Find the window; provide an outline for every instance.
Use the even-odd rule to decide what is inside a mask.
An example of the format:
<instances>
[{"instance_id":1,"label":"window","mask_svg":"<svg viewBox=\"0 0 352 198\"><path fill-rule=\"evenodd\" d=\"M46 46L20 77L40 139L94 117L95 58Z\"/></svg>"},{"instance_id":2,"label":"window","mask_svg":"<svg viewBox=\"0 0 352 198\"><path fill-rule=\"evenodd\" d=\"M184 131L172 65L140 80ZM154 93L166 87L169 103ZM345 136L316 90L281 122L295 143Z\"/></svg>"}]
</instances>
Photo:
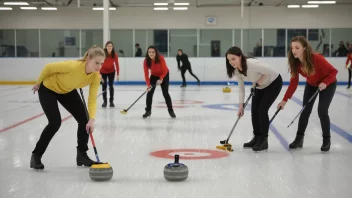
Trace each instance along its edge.
<instances>
[{"instance_id":1,"label":"window","mask_svg":"<svg viewBox=\"0 0 352 198\"><path fill-rule=\"evenodd\" d=\"M133 34L133 30L125 30L122 29L118 30L111 30L111 40L114 44L115 50L117 54L118 52L118 56L128 57L132 57L134 56L133 51L134 51Z\"/></svg>"},{"instance_id":2,"label":"window","mask_svg":"<svg viewBox=\"0 0 352 198\"><path fill-rule=\"evenodd\" d=\"M135 48L134 52L134 56L137 57L144 57L146 53L147 47L148 49L147 38L147 30L143 29L136 29L135 32L135 41L134 45L139 44L140 51L138 53L138 48Z\"/></svg>"},{"instance_id":3,"label":"window","mask_svg":"<svg viewBox=\"0 0 352 198\"><path fill-rule=\"evenodd\" d=\"M15 34L14 30L0 30L0 57L14 57L16 56L15 43Z\"/></svg>"},{"instance_id":4,"label":"window","mask_svg":"<svg viewBox=\"0 0 352 198\"><path fill-rule=\"evenodd\" d=\"M85 56L84 55L91 47L95 45L104 49L105 43L103 43L103 30L81 30L81 43L82 41L81 48L81 56Z\"/></svg>"},{"instance_id":5,"label":"window","mask_svg":"<svg viewBox=\"0 0 352 198\"><path fill-rule=\"evenodd\" d=\"M346 57L348 52L352 51L351 45L352 37L352 28L338 28L334 29L331 29L331 37L332 51L331 56L334 57Z\"/></svg>"},{"instance_id":6,"label":"window","mask_svg":"<svg viewBox=\"0 0 352 198\"><path fill-rule=\"evenodd\" d=\"M177 54L178 49L182 49L184 53L188 55L190 57L197 57L197 30L195 29L172 29L174 30L170 30L169 40L170 48L170 56L174 58Z\"/></svg>"},{"instance_id":7,"label":"window","mask_svg":"<svg viewBox=\"0 0 352 198\"><path fill-rule=\"evenodd\" d=\"M17 53L17 57L39 57L39 30L37 29L30 30L32 29L27 29L25 30L16 30L16 37Z\"/></svg>"},{"instance_id":8,"label":"window","mask_svg":"<svg viewBox=\"0 0 352 198\"><path fill-rule=\"evenodd\" d=\"M232 29L201 29L199 33L199 41L200 39L199 48L199 56L202 57L224 57L226 52L232 46L233 40L232 42L233 34Z\"/></svg>"},{"instance_id":9,"label":"window","mask_svg":"<svg viewBox=\"0 0 352 198\"><path fill-rule=\"evenodd\" d=\"M264 57L285 57L285 52L286 30L284 29L264 29Z\"/></svg>"},{"instance_id":10,"label":"window","mask_svg":"<svg viewBox=\"0 0 352 198\"><path fill-rule=\"evenodd\" d=\"M242 51L246 57L247 56L262 57L262 44L263 46L262 37L262 30L260 29L244 29L243 32L243 44Z\"/></svg>"},{"instance_id":11,"label":"window","mask_svg":"<svg viewBox=\"0 0 352 198\"><path fill-rule=\"evenodd\" d=\"M40 30L40 43L41 57L79 57L79 30L60 30L46 29L44 30Z\"/></svg>"}]
</instances>

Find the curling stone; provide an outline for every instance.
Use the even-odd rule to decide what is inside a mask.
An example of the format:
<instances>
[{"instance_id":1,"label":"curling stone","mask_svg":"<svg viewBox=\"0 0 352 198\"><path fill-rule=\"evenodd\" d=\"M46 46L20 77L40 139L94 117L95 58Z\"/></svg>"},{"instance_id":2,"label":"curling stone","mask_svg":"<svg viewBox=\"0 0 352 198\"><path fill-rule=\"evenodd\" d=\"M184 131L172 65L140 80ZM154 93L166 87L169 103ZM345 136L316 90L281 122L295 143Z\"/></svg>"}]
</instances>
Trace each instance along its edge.
<instances>
[{"instance_id":1,"label":"curling stone","mask_svg":"<svg viewBox=\"0 0 352 198\"><path fill-rule=\"evenodd\" d=\"M105 181L110 180L113 176L113 168L107 163L104 163L100 164L94 164L90 167L89 174L89 175L92 180L99 181Z\"/></svg>"},{"instance_id":2,"label":"curling stone","mask_svg":"<svg viewBox=\"0 0 352 198\"><path fill-rule=\"evenodd\" d=\"M164 178L169 181L182 181L187 179L188 177L188 168L185 164L179 163L179 155L175 155L175 159L174 163L170 163L165 166L164 169Z\"/></svg>"},{"instance_id":3,"label":"curling stone","mask_svg":"<svg viewBox=\"0 0 352 198\"><path fill-rule=\"evenodd\" d=\"M221 90L226 93L227 92L231 92L231 88L229 87L225 87Z\"/></svg>"}]
</instances>

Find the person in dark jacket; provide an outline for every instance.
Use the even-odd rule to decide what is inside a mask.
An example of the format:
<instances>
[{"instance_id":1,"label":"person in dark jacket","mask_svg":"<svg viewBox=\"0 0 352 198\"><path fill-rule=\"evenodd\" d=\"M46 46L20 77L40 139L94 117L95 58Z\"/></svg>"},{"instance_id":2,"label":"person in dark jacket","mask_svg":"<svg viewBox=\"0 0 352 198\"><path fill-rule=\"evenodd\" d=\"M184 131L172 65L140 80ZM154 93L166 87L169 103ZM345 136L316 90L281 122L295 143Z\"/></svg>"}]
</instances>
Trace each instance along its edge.
<instances>
[{"instance_id":1,"label":"person in dark jacket","mask_svg":"<svg viewBox=\"0 0 352 198\"><path fill-rule=\"evenodd\" d=\"M191 75L195 78L197 79L198 85L200 85L200 81L196 75L194 74L193 74L190 62L188 58L187 54L183 53L182 49L179 49L176 58L178 66L179 71L181 71L181 75L183 80L181 87L186 87L186 83L185 74L187 70L188 70ZM180 61L182 62L182 66L180 66Z\"/></svg>"},{"instance_id":2,"label":"person in dark jacket","mask_svg":"<svg viewBox=\"0 0 352 198\"><path fill-rule=\"evenodd\" d=\"M142 57L142 50L139 44L140 43L136 43L135 46L136 50L135 57Z\"/></svg>"}]
</instances>

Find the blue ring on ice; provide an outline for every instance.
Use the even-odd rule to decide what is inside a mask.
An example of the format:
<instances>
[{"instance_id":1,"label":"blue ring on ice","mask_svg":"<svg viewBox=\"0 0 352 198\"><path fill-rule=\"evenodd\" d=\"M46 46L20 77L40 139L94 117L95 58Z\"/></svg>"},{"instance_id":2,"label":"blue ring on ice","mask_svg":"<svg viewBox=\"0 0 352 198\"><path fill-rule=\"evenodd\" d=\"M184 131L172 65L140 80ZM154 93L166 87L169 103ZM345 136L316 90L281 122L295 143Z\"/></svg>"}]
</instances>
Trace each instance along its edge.
<instances>
[{"instance_id":1,"label":"blue ring on ice","mask_svg":"<svg viewBox=\"0 0 352 198\"><path fill-rule=\"evenodd\" d=\"M224 110L228 110L232 111L234 110L238 110L239 104L211 104L207 105L204 105L201 107L213 109ZM245 109L245 111L250 111L251 109L251 104L248 103ZM234 108L231 108L232 107Z\"/></svg>"}]
</instances>

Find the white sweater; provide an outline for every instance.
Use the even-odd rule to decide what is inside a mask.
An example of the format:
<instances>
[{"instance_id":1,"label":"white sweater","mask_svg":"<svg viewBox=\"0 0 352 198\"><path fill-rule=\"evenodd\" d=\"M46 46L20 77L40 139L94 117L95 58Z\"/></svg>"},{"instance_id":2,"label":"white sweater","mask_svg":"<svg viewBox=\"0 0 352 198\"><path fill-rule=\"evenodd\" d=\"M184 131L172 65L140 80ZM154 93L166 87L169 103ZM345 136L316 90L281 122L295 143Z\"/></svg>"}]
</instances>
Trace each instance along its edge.
<instances>
[{"instance_id":1,"label":"white sweater","mask_svg":"<svg viewBox=\"0 0 352 198\"><path fill-rule=\"evenodd\" d=\"M256 59L252 58L248 58L247 61L247 68L248 66L247 72L247 76L242 75L236 68L235 73L235 75L238 81L239 91L239 103L244 103L245 91L244 85L244 81L248 81L253 83L253 87L257 82L260 79L264 73L265 76L264 79L261 83L261 85L256 89L263 89L270 85L278 76L280 74L274 70L271 66Z\"/></svg>"}]
</instances>

